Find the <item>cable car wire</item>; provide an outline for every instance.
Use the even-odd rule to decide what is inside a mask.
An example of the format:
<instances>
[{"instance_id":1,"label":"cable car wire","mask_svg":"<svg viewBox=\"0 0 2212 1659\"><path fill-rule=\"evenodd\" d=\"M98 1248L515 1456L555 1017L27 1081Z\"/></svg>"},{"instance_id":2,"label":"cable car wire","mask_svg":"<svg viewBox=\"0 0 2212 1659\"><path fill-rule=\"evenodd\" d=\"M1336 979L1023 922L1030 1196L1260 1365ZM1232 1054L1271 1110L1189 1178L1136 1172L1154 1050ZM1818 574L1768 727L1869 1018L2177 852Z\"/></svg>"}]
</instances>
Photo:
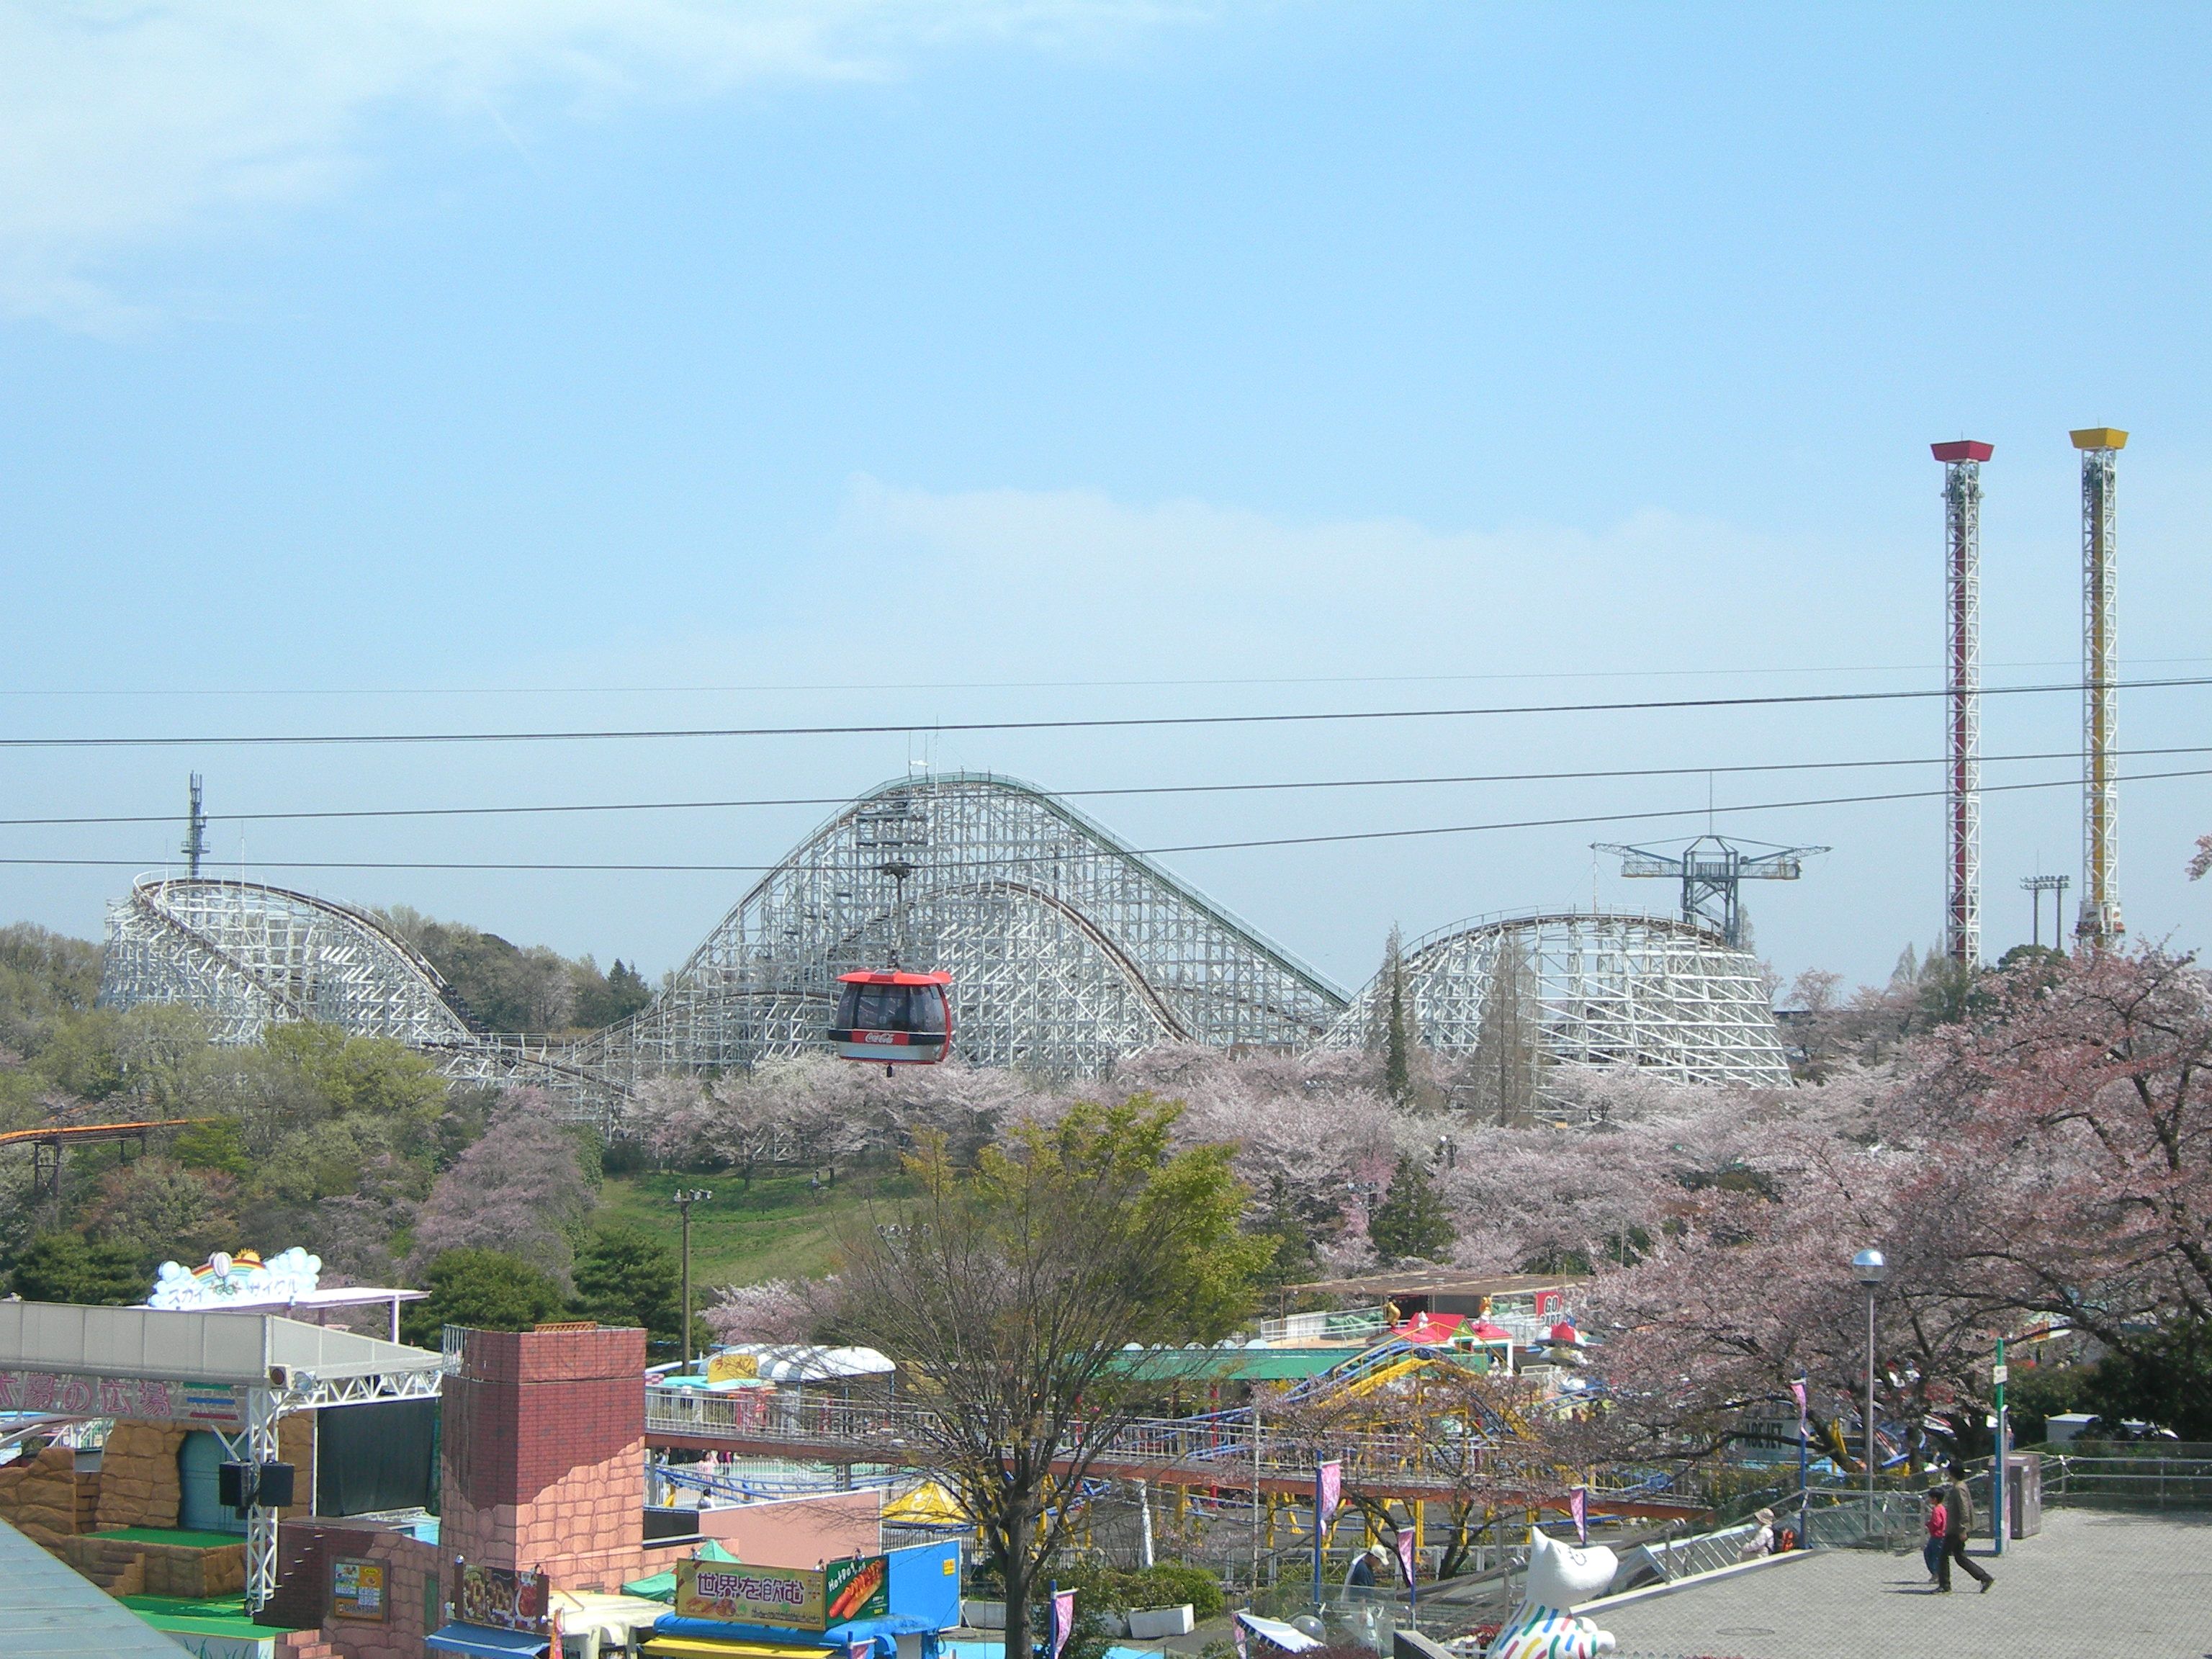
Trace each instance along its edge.
<instances>
[{"instance_id":1,"label":"cable car wire","mask_svg":"<svg viewBox=\"0 0 2212 1659\"><path fill-rule=\"evenodd\" d=\"M1949 765L1948 757L1675 766L1523 773L1133 786L1050 790L1057 799L1090 799L1589 781L1938 766ZM209 812L208 823L495 817L846 805L851 795L605 803L314 810L291 811ZM147 814L0 818L0 828L122 826L175 822L177 815L172 811ZM2079 749L1981 756L1984 765L2078 758ZM2114 750L2115 759L2212 753L2212 745Z\"/></svg>"},{"instance_id":2,"label":"cable car wire","mask_svg":"<svg viewBox=\"0 0 2212 1659\"><path fill-rule=\"evenodd\" d=\"M1559 714L1657 712L1674 710L1774 708L1929 700L1953 696L1948 688L1405 709L1071 718L1027 720L945 721L779 726L692 727L480 732L0 738L0 750L29 750L204 747L418 746L452 744L946 734L992 732L1031 732L1382 722ZM2087 690L2141 690L2212 685L2212 675L2104 683L2065 682L1981 688L1982 697L2082 692Z\"/></svg>"},{"instance_id":3,"label":"cable car wire","mask_svg":"<svg viewBox=\"0 0 2212 1659\"><path fill-rule=\"evenodd\" d=\"M1717 805L1705 805L1474 823L1177 844L1127 849L1139 856L1368 842L1679 818L1708 818L1724 814L1948 799L1948 788ZM763 873L782 867L782 864L582 863L533 861L304 860L257 859L240 862L259 869L456 872L678 873ZM144 860L89 858L0 857L0 866L146 868ZM2079 776L1984 787L1984 794L2081 787ZM2134 775L2114 780L2120 784L2212 775L2212 767ZM1009 862L1053 862L1065 855L1048 854L1017 858Z\"/></svg>"}]
</instances>

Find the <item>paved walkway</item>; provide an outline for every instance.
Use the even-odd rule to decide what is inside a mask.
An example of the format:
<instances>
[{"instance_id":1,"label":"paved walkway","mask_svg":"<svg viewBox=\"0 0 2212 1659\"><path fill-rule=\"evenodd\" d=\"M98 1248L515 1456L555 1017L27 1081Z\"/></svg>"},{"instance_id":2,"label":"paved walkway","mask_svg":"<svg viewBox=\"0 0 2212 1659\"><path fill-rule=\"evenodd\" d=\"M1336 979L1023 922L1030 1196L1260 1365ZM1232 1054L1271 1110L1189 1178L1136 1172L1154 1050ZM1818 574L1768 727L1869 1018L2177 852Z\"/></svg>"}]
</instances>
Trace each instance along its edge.
<instances>
[{"instance_id":1,"label":"paved walkway","mask_svg":"<svg viewBox=\"0 0 2212 1659\"><path fill-rule=\"evenodd\" d=\"M2065 1509L2047 1512L2040 1537L2010 1542L2002 1559L1990 1559L1986 1541L1972 1552L1998 1581L1986 1595L1954 1568L1954 1593L1940 1596L1929 1587L1917 1553L1899 1556L1859 1551L1822 1552L1806 1560L1596 1613L1596 1623L1614 1633L1623 1659L2212 1659L2212 1514L2140 1515Z\"/></svg>"}]
</instances>

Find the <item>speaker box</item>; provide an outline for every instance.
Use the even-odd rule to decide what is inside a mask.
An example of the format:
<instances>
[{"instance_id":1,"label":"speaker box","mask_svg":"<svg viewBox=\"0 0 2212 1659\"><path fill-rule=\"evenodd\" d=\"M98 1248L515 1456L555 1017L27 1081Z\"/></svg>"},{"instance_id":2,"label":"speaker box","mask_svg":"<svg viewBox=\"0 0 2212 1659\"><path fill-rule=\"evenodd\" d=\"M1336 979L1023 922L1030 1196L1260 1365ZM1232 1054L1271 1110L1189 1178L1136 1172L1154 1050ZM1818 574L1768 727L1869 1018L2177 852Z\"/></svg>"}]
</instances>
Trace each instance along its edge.
<instances>
[{"instance_id":1,"label":"speaker box","mask_svg":"<svg viewBox=\"0 0 2212 1659\"><path fill-rule=\"evenodd\" d=\"M253 1464L226 1461L218 1467L218 1498L222 1506L235 1510L244 1510L253 1502Z\"/></svg>"},{"instance_id":2,"label":"speaker box","mask_svg":"<svg viewBox=\"0 0 2212 1659\"><path fill-rule=\"evenodd\" d=\"M256 1503L267 1508L283 1508L293 1504L295 1486L295 1467L288 1463L270 1462L259 1465Z\"/></svg>"}]
</instances>

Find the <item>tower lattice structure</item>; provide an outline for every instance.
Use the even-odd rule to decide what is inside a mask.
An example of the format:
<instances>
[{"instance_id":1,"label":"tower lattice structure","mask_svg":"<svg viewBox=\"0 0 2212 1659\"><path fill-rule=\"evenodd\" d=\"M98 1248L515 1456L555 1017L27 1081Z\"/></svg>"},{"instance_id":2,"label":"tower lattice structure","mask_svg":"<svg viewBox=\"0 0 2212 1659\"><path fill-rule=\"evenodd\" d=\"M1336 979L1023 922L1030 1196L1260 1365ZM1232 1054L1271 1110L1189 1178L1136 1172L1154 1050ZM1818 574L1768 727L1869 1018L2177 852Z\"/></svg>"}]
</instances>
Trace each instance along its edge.
<instances>
[{"instance_id":1,"label":"tower lattice structure","mask_svg":"<svg viewBox=\"0 0 2212 1659\"><path fill-rule=\"evenodd\" d=\"M1948 859L1944 954L1955 964L1970 967L1979 961L1981 860L1980 806L1979 471L1994 453L1990 443L1963 440L1931 445L1934 458L1943 464L1947 557Z\"/></svg>"},{"instance_id":2,"label":"tower lattice structure","mask_svg":"<svg viewBox=\"0 0 2212 1659\"><path fill-rule=\"evenodd\" d=\"M2117 720L2116 561L2117 453L2126 443L2128 433L2108 427L2074 430L2069 436L2081 457L2082 533L2084 575L2083 671L2083 891L2076 928L2077 939L2093 948L2111 948L2124 933L2116 880L2118 791L2112 769Z\"/></svg>"}]
</instances>

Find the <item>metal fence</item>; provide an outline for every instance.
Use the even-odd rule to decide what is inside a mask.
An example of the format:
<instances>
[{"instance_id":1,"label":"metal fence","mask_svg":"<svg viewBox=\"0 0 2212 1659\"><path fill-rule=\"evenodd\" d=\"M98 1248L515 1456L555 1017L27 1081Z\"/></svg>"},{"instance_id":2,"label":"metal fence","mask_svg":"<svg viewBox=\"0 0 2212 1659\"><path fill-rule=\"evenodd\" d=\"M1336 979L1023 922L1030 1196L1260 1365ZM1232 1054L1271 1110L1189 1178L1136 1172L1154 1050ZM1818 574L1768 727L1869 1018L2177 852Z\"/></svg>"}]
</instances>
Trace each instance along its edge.
<instances>
[{"instance_id":1,"label":"metal fence","mask_svg":"<svg viewBox=\"0 0 2212 1659\"><path fill-rule=\"evenodd\" d=\"M2044 1504L2084 1507L2212 1509L2212 1457L2089 1455L2045 1453L2042 1455L2042 1489Z\"/></svg>"}]
</instances>

